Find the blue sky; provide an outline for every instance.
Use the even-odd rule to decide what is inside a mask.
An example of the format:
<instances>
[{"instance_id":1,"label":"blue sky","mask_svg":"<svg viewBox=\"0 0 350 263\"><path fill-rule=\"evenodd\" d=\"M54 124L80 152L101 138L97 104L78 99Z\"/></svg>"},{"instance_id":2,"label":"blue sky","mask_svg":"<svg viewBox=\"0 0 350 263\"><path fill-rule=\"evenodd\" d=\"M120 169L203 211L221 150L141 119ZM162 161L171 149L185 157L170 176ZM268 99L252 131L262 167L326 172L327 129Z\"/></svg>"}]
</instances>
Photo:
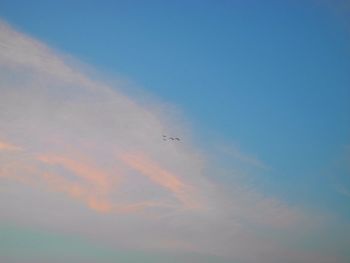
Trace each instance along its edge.
<instances>
[{"instance_id":1,"label":"blue sky","mask_svg":"<svg viewBox=\"0 0 350 263\"><path fill-rule=\"evenodd\" d=\"M127 79L135 88L121 87L132 99L137 88L155 98L156 104L168 103L176 107L193 131L194 144L222 161L223 166L236 165L235 169L247 173L246 183L264 196L272 196L292 206L297 206L313 213L338 218L347 230L350 218L350 147L350 48L350 33L349 6L341 1L203 1L76 1L24 1L0 1L0 17L17 30L44 43L50 47L94 68L104 79ZM237 177L228 172L223 175L210 175L216 181L223 182L233 191ZM239 163L230 160L230 155L222 156L219 149L228 146L233 147L234 156L239 156ZM264 168L256 167L255 162L263 163Z\"/></svg>"}]
</instances>

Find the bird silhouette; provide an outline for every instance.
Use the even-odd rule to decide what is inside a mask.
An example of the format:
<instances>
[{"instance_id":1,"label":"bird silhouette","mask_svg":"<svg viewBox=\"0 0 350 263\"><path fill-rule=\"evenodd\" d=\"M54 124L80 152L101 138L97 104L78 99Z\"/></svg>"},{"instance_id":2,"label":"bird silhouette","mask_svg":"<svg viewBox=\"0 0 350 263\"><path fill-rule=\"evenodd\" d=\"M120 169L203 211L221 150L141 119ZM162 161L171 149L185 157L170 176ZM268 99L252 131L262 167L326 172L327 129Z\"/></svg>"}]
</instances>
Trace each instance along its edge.
<instances>
[{"instance_id":1,"label":"bird silhouette","mask_svg":"<svg viewBox=\"0 0 350 263\"><path fill-rule=\"evenodd\" d=\"M166 135L162 135L162 137L163 141L167 141L171 140L172 141L177 140L175 141L180 141L180 138L176 137L169 137Z\"/></svg>"}]
</instances>

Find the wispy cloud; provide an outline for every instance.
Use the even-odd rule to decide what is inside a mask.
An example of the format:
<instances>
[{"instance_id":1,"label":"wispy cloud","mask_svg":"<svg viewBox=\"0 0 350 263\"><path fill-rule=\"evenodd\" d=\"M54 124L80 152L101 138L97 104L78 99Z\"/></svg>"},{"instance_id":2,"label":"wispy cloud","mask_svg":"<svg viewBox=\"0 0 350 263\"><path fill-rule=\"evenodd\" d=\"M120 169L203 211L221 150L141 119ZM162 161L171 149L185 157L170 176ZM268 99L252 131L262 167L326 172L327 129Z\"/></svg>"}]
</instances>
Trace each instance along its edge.
<instances>
[{"instance_id":1,"label":"wispy cloud","mask_svg":"<svg viewBox=\"0 0 350 263\"><path fill-rule=\"evenodd\" d=\"M123 93L118 86L111 87L84 74L79 68L71 66L63 56L53 51L40 42L14 30L4 23L0 22L0 178L8 187L7 191L1 192L0 208L5 219L20 223L25 221L48 228L69 231L97 240L109 246L154 250L191 251L216 255L246 262L280 262L284 254L295 256L294 262L322 262L321 252L299 253L297 249L290 248L287 243L293 239L297 240L299 231L291 234L295 229L303 229L307 216L299 209L289 206L274 198L260 193L254 189L235 184L226 188L215 183L215 176L207 176L208 171L216 171L215 166L207 155L199 150L191 143L189 131L180 121L169 122L162 117L163 107L141 104ZM262 163L234 149L234 156L252 165L262 167ZM162 134L182 134L182 142L162 141Z\"/></svg>"},{"instance_id":2,"label":"wispy cloud","mask_svg":"<svg viewBox=\"0 0 350 263\"><path fill-rule=\"evenodd\" d=\"M335 188L338 193L348 197L350 197L350 190L346 189L344 186L340 185L336 185Z\"/></svg>"},{"instance_id":3,"label":"wispy cloud","mask_svg":"<svg viewBox=\"0 0 350 263\"><path fill-rule=\"evenodd\" d=\"M15 145L0 141L0 150L5 151L20 151L21 149L20 147L16 146Z\"/></svg>"}]
</instances>

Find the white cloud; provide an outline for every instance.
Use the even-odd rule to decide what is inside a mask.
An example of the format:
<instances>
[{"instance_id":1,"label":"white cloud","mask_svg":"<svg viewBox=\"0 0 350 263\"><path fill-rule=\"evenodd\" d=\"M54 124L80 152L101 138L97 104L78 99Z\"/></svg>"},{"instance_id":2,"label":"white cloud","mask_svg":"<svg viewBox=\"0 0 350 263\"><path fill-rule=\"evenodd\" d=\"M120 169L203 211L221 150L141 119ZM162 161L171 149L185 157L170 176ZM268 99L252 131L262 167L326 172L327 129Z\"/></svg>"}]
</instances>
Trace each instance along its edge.
<instances>
[{"instance_id":1,"label":"white cloud","mask_svg":"<svg viewBox=\"0 0 350 263\"><path fill-rule=\"evenodd\" d=\"M298 253L282 242L284 238L297 239L298 233L291 234L291 230L302 228L306 216L299 210L288 206L282 202L240 185L236 185L225 188L206 176L207 170L216 171L207 155L195 148L191 142L189 130L179 121L170 122L161 116L168 109L158 106L141 104L121 92L118 86L110 86L90 78L79 69L68 64L64 58L38 41L14 30L4 23L0 23L0 177L2 185L0 189L0 206L3 220L74 233L97 240L107 246L152 250L189 251L211 254L247 262L281 262L284 255L296 257L291 262L323 262L316 253ZM257 160L234 150L234 155L256 166L263 166ZM180 136L182 141L162 141L162 134ZM279 232L281 237L261 233L270 229Z\"/></svg>"}]
</instances>

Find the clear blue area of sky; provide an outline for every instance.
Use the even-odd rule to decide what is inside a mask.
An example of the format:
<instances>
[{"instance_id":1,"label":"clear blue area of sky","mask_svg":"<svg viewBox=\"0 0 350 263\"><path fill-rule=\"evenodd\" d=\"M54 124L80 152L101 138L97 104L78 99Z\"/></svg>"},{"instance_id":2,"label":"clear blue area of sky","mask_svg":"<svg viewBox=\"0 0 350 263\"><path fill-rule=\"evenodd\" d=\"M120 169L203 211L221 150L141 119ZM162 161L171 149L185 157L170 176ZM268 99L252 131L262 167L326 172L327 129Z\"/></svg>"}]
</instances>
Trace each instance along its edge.
<instances>
[{"instance_id":1,"label":"clear blue area of sky","mask_svg":"<svg viewBox=\"0 0 350 263\"><path fill-rule=\"evenodd\" d=\"M226 141L235 142L243 151L254 154L273 169L261 173L261 179L268 190L292 202L298 202L339 212L350 217L349 196L338 194L336 185L341 185L350 192L349 157L350 131L350 20L337 7L337 1L328 4L316 1L114 1L39 1L1 0L0 5L0 16L18 29L82 60L103 71L125 75L153 94L180 107L197 128L200 137L210 140L211 136L219 134Z\"/></svg>"}]
</instances>

